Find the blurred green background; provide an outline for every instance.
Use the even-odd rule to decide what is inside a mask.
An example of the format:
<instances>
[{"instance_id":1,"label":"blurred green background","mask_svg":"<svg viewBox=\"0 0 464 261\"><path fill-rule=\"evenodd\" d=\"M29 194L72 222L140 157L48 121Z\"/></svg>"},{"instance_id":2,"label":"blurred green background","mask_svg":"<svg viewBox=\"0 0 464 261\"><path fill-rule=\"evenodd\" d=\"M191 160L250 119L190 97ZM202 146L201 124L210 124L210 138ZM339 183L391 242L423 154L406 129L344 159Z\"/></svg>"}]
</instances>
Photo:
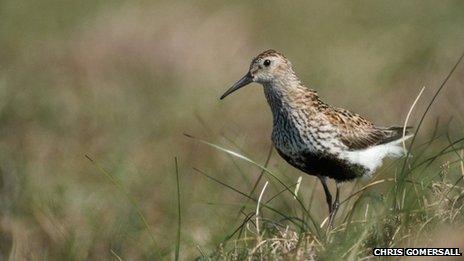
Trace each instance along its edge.
<instances>
[{"instance_id":1,"label":"blurred green background","mask_svg":"<svg viewBox=\"0 0 464 261\"><path fill-rule=\"evenodd\" d=\"M152 259L157 251L167 258L173 257L177 223L174 156L178 156L180 164L183 224L180 257L191 258L199 255L198 249L213 249L233 227L242 198L197 174L191 168L196 167L247 192L260 172L256 168L185 137L184 132L246 154L258 162L264 163L270 145L271 115L259 85L252 85L222 101L217 100L221 93L245 73L252 58L261 51L271 48L283 52L292 62L304 83L317 90L326 102L358 112L380 125L402 124L409 108L422 86L427 87L409 123L416 124L427 103L464 48L464 1L132 1L64 1L60 0L22 1L1 0L0 5L0 162L1 186L0 257L16 260L114 259L117 255L124 259ZM452 117L450 132L461 135L464 122L464 68L460 66L440 95L425 123L422 135L427 135L437 118L445 124ZM84 155L89 155L119 180L138 203L152 230L157 246L153 245L136 212L121 190L112 185ZM302 174L273 154L269 167L295 181ZM316 193L318 208L312 208L316 216L325 216L326 208L322 193ZM304 175L301 191L308 194L314 178Z\"/></svg>"}]
</instances>

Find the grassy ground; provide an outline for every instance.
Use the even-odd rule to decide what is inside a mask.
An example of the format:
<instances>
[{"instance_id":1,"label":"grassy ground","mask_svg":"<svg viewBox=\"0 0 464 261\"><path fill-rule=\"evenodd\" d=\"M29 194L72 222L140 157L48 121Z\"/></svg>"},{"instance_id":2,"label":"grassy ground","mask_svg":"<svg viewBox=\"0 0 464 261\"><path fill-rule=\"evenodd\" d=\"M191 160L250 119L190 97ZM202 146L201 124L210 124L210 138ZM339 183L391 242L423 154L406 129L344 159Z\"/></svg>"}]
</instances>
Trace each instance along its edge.
<instances>
[{"instance_id":1,"label":"grassy ground","mask_svg":"<svg viewBox=\"0 0 464 261\"><path fill-rule=\"evenodd\" d=\"M458 66L421 121L427 107L464 48L464 5L462 1L329 1L256 2L182 1L20 1L2 0L0 8L0 259L29 260L173 259L178 255L180 259L227 257L343 257L352 259L368 257L373 246L453 245L463 247L462 192L462 160L464 113L464 65ZM390 161L371 179L344 184L342 191L343 204L334 229L329 235L321 225L327 214L322 189L315 179L295 170L270 150L271 115L259 86L250 86L224 101L218 102L219 95L245 72L253 55L272 47L286 54L305 83L317 90L325 101L360 113L382 125L402 124L411 105L422 86L426 87L409 120L410 125L421 126L411 149L413 158ZM256 202L262 193L258 211Z\"/></svg>"}]
</instances>

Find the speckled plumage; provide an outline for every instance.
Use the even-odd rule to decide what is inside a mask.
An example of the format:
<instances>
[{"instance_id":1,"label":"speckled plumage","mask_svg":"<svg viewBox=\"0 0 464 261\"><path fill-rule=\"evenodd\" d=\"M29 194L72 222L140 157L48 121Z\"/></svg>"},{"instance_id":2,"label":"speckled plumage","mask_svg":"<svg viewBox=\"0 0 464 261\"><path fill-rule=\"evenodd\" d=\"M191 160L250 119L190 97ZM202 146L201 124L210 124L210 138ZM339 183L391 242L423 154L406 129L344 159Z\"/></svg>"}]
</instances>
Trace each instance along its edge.
<instances>
[{"instance_id":1,"label":"speckled plumage","mask_svg":"<svg viewBox=\"0 0 464 261\"><path fill-rule=\"evenodd\" d=\"M264 93L273 115L273 123L272 140L278 152L288 163L306 173L321 178L329 203L330 194L325 183L325 177L331 178L338 182L351 180L358 177L372 174L381 164L384 157L397 157L403 155L404 151L399 144L408 137L403 137L402 133L403 127L379 127L357 114L344 109L331 106L323 102L319 97L316 91L303 85L295 73L289 60L279 53L273 50L268 50L253 58L248 73L224 94L221 99L238 89L252 82L263 84Z\"/></svg>"},{"instance_id":2,"label":"speckled plumage","mask_svg":"<svg viewBox=\"0 0 464 261\"><path fill-rule=\"evenodd\" d=\"M253 59L250 69L252 75L264 68L261 64L264 59L271 59L276 65L272 72L274 78L262 81L266 98L270 106L273 116L273 126L272 139L276 148L281 156L293 166L311 175L318 175L330 177L338 181L344 181L372 173L375 169L355 162L351 162L345 152L365 150L370 147L395 141L402 137L402 127L385 128L376 126L372 123L359 115L344 109L333 107L323 102L319 97L316 91L303 85L294 72L291 63L281 54L273 50L267 50Z\"/></svg>"}]
</instances>

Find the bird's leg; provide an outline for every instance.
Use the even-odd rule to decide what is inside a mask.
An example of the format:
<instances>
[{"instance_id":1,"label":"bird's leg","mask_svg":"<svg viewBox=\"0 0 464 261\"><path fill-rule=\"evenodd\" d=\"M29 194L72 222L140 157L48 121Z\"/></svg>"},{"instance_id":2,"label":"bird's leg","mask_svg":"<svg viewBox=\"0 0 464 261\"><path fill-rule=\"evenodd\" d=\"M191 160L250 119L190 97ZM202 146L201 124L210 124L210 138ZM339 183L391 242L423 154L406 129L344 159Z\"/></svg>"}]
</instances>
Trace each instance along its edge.
<instances>
[{"instance_id":1,"label":"bird's leg","mask_svg":"<svg viewBox=\"0 0 464 261\"><path fill-rule=\"evenodd\" d=\"M340 183L336 181L336 192L335 199L332 205L332 211L329 216L329 224L328 228L331 229L333 228L333 223L339 207L339 191Z\"/></svg>"},{"instance_id":2,"label":"bird's leg","mask_svg":"<svg viewBox=\"0 0 464 261\"><path fill-rule=\"evenodd\" d=\"M329 211L329 216L332 213L333 209L332 196L329 189L328 188L326 181L326 177L321 176L317 176L320 180L323 186L324 191L326 196L326 200L328 205Z\"/></svg>"}]
</instances>

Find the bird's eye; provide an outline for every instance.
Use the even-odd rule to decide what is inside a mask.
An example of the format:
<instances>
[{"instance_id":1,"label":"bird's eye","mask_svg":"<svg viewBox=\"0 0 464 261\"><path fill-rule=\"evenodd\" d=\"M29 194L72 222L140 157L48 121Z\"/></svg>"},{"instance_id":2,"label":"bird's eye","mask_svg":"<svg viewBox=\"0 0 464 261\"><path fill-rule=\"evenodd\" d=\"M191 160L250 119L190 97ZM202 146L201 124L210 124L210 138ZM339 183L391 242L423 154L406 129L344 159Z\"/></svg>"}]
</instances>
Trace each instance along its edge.
<instances>
[{"instance_id":1,"label":"bird's eye","mask_svg":"<svg viewBox=\"0 0 464 261\"><path fill-rule=\"evenodd\" d=\"M270 65L271 61L267 59L263 62L263 64L266 68L267 67Z\"/></svg>"}]
</instances>

